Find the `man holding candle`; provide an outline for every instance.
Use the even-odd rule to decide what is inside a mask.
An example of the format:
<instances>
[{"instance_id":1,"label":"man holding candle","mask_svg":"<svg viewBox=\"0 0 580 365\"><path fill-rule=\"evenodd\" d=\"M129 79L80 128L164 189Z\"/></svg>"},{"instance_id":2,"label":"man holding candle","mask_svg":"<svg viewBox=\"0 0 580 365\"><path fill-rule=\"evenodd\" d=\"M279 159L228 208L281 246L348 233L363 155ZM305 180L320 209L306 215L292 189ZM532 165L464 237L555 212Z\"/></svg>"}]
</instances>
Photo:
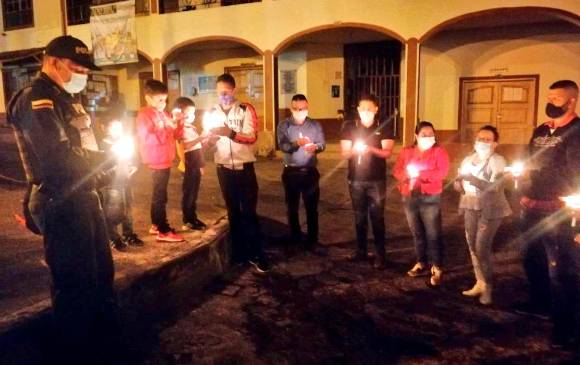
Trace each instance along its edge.
<instances>
[{"instance_id":1,"label":"man holding candle","mask_svg":"<svg viewBox=\"0 0 580 365\"><path fill-rule=\"evenodd\" d=\"M358 108L359 120L345 122L342 129L341 150L343 158L348 159L348 179L349 189L355 215L355 224L357 240L357 250L353 257L353 261L368 261L367 248L368 215L370 215L376 253L374 264L377 269L385 269L385 234L384 211L386 187L386 161L392 153L394 142L393 122L381 122L378 116L379 107L377 98L373 95L363 95L359 100Z\"/></svg>"},{"instance_id":2,"label":"man holding candle","mask_svg":"<svg viewBox=\"0 0 580 365\"><path fill-rule=\"evenodd\" d=\"M534 130L529 146L529 170L530 184L521 200L523 236L523 265L530 284L530 302L520 308L519 311L531 314L547 314L551 310L554 326L552 340L556 347L569 345L574 336L575 321L574 316L577 287L575 263L573 258L571 221L569 216L563 208L563 201L559 198L574 194L580 185L580 119L576 113L578 94L578 85L570 80L560 80L550 86L545 113L549 120Z\"/></svg>"},{"instance_id":3,"label":"man holding candle","mask_svg":"<svg viewBox=\"0 0 580 365\"><path fill-rule=\"evenodd\" d=\"M210 137L210 144L215 144L214 160L216 164L218 180L227 209L232 241L232 263L239 264L247 262L253 265L258 272L263 273L270 270L270 266L262 246L262 238L257 214L258 186L254 165L256 158L254 154L254 145L257 139L258 127L258 120L256 112L253 106L247 103L242 103L235 98L236 85L235 80L230 74L224 74L218 77L216 87L219 100L218 104L213 106L203 121L204 129L209 131L214 137Z\"/></svg>"},{"instance_id":4,"label":"man holding candle","mask_svg":"<svg viewBox=\"0 0 580 365\"><path fill-rule=\"evenodd\" d=\"M316 167L317 163L317 154L325 150L325 140L323 131L320 123L308 117L308 102L305 96L301 94L293 95L291 106L292 116L288 118L278 125L277 132L278 145L284 153L284 168L282 176L282 181L284 186L287 209L288 223L290 227L292 243L300 243L302 239L302 234L299 221L299 212L300 196L302 196L307 216L307 235L306 250L314 250L318 244L318 213L317 209L320 194L319 185L320 176Z\"/></svg>"}]
</instances>

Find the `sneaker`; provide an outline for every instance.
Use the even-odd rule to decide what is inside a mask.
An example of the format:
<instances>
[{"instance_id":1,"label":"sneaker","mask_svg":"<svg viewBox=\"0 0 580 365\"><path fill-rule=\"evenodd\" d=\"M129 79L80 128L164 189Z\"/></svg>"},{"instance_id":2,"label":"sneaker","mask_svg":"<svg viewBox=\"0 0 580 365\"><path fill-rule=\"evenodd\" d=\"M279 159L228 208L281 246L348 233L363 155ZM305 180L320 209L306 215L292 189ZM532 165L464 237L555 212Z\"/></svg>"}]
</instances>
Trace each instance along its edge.
<instances>
[{"instance_id":1,"label":"sneaker","mask_svg":"<svg viewBox=\"0 0 580 365\"><path fill-rule=\"evenodd\" d=\"M350 257L349 260L349 261L354 262L365 262L369 260L369 258L368 253L356 250L358 251Z\"/></svg>"},{"instance_id":2,"label":"sneaker","mask_svg":"<svg viewBox=\"0 0 580 365\"><path fill-rule=\"evenodd\" d=\"M152 235L158 235L159 233L158 226L153 224L152 224L149 230L149 234Z\"/></svg>"},{"instance_id":3,"label":"sneaker","mask_svg":"<svg viewBox=\"0 0 580 365\"><path fill-rule=\"evenodd\" d=\"M168 231L170 232L162 233L160 232L157 236L156 240L160 242L182 242L186 240L180 235L172 231Z\"/></svg>"},{"instance_id":4,"label":"sneaker","mask_svg":"<svg viewBox=\"0 0 580 365\"><path fill-rule=\"evenodd\" d=\"M271 267L268 261L265 257L257 257L249 260L249 263L255 268L257 272L262 273L266 273L270 271Z\"/></svg>"},{"instance_id":5,"label":"sneaker","mask_svg":"<svg viewBox=\"0 0 580 365\"><path fill-rule=\"evenodd\" d=\"M479 298L479 302L483 305L491 305L492 303L492 286L490 285L484 284L482 288L482 290L481 294Z\"/></svg>"},{"instance_id":6,"label":"sneaker","mask_svg":"<svg viewBox=\"0 0 580 365\"><path fill-rule=\"evenodd\" d=\"M129 245L132 246L136 246L140 247L144 246L144 241L143 241L134 233L124 237L125 242Z\"/></svg>"},{"instance_id":7,"label":"sneaker","mask_svg":"<svg viewBox=\"0 0 580 365\"><path fill-rule=\"evenodd\" d=\"M462 295L469 297L476 297L481 295L483 291L483 282L479 281L477 281L472 288L468 290L462 291Z\"/></svg>"},{"instance_id":8,"label":"sneaker","mask_svg":"<svg viewBox=\"0 0 580 365\"><path fill-rule=\"evenodd\" d=\"M425 265L421 263L416 263L411 270L410 269L407 273L408 276L413 277L424 276L428 274L428 271Z\"/></svg>"},{"instance_id":9,"label":"sneaker","mask_svg":"<svg viewBox=\"0 0 580 365\"><path fill-rule=\"evenodd\" d=\"M439 267L435 266L432 266L431 271L430 284L433 286L438 286L440 285L442 280L442 276L443 272L442 271Z\"/></svg>"},{"instance_id":10,"label":"sneaker","mask_svg":"<svg viewBox=\"0 0 580 365\"><path fill-rule=\"evenodd\" d=\"M202 231L206 229L207 227L207 225L201 221L200 220L196 220L196 222L192 223L188 222L183 224L182 226L182 230L185 231Z\"/></svg>"},{"instance_id":11,"label":"sneaker","mask_svg":"<svg viewBox=\"0 0 580 365\"><path fill-rule=\"evenodd\" d=\"M374 262L373 267L377 270L385 270L386 268L386 260L384 256L382 257L378 256L380 257L376 257Z\"/></svg>"},{"instance_id":12,"label":"sneaker","mask_svg":"<svg viewBox=\"0 0 580 365\"><path fill-rule=\"evenodd\" d=\"M111 247L120 252L124 252L128 250L128 246L126 242L121 238L119 236L119 238L112 240L110 244L111 244Z\"/></svg>"}]
</instances>

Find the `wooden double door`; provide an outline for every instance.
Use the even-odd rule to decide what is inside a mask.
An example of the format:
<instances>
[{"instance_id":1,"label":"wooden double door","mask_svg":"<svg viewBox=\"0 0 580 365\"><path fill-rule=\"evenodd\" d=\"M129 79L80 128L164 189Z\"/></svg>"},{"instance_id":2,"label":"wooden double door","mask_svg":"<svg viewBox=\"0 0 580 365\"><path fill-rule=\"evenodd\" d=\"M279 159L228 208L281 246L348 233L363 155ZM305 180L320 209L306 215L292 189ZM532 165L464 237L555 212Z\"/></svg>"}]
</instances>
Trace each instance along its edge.
<instances>
[{"instance_id":1,"label":"wooden double door","mask_svg":"<svg viewBox=\"0 0 580 365\"><path fill-rule=\"evenodd\" d=\"M519 76L496 78L460 78L461 99L460 103L459 124L461 141L467 143L473 142L475 134L479 128L487 124L495 126L500 134L500 143L505 144L527 144L536 125L536 121L538 76Z\"/></svg>"}]
</instances>

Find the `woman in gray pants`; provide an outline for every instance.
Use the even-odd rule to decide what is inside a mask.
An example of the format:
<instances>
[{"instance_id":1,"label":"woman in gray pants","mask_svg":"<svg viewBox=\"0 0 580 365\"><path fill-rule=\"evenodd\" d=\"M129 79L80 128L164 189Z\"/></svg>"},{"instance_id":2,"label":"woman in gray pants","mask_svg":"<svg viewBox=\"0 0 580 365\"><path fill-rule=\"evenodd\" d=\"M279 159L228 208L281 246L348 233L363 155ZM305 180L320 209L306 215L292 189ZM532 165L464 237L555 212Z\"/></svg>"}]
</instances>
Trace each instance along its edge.
<instances>
[{"instance_id":1,"label":"woman in gray pants","mask_svg":"<svg viewBox=\"0 0 580 365\"><path fill-rule=\"evenodd\" d=\"M493 274L492 261L492 250L493 240L503 218L511 214L511 210L504 193L503 175L506 164L505 159L495 152L499 138L499 133L495 127L486 125L477 132L474 148L475 151L463 160L460 167L459 176L454 185L455 189L463 193L458 207L464 216L466 240L469 248L476 280L475 286L461 293L469 297L478 297L481 304L488 305L492 303L492 278Z\"/></svg>"}]
</instances>

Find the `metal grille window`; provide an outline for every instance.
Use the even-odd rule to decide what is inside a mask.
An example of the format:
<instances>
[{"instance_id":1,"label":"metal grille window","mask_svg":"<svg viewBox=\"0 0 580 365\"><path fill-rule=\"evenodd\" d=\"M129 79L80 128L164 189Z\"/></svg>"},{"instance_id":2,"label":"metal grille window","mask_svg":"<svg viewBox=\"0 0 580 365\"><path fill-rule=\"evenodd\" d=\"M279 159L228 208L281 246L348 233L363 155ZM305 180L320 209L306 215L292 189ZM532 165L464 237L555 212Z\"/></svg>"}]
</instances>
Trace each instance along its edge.
<instances>
[{"instance_id":1,"label":"metal grille window","mask_svg":"<svg viewBox=\"0 0 580 365\"><path fill-rule=\"evenodd\" d=\"M67 15L68 25L89 23L90 19L90 7L93 5L103 5L118 2L124 0L67 0ZM150 11L150 0L135 0L135 15L148 15Z\"/></svg>"},{"instance_id":2,"label":"metal grille window","mask_svg":"<svg viewBox=\"0 0 580 365\"><path fill-rule=\"evenodd\" d=\"M33 11L33 7L32 0L2 0L2 12L3 16L4 30L9 30L30 27L34 26Z\"/></svg>"}]
</instances>

